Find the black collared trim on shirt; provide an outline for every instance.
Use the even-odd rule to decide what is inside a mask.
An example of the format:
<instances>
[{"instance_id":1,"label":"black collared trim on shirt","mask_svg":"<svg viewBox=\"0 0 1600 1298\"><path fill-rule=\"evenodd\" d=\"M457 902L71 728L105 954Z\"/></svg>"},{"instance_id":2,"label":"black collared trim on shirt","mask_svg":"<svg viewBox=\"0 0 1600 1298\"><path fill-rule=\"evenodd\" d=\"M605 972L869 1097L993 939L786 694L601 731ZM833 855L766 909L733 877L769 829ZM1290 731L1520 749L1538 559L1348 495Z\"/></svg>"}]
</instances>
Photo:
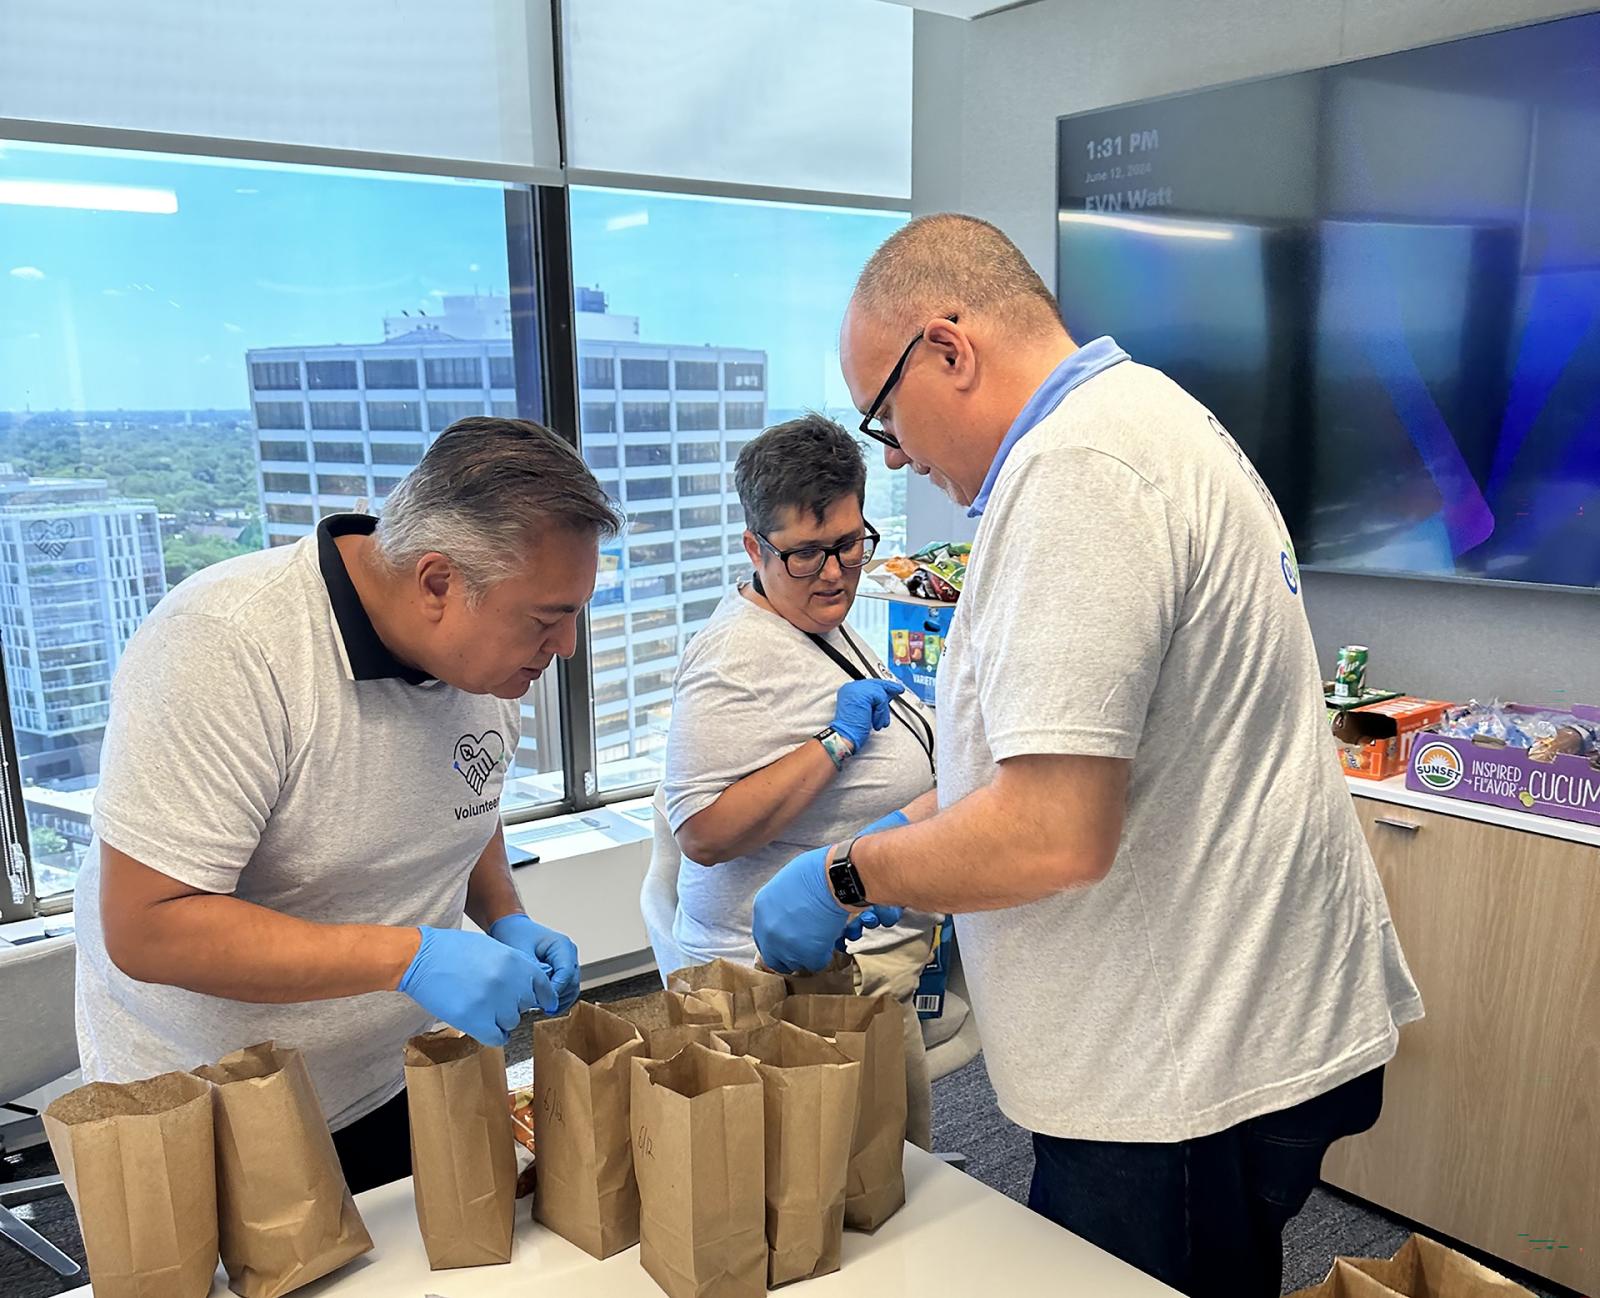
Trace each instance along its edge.
<instances>
[{"instance_id":1,"label":"black collared trim on shirt","mask_svg":"<svg viewBox=\"0 0 1600 1298\"><path fill-rule=\"evenodd\" d=\"M370 534L376 529L376 517L358 514L336 514L323 519L317 526L319 566L354 680L400 679L411 685L423 685L434 678L402 662L381 640L359 597L336 542L338 536L354 534Z\"/></svg>"}]
</instances>

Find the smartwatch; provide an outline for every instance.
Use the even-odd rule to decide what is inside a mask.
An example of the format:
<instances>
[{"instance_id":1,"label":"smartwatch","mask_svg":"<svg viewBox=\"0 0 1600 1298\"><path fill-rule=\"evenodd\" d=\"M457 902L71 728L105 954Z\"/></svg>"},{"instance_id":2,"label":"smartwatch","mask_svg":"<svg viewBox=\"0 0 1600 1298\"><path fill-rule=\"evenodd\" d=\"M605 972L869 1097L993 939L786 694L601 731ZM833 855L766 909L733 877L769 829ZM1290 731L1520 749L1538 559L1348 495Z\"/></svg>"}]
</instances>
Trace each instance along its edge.
<instances>
[{"instance_id":1,"label":"smartwatch","mask_svg":"<svg viewBox=\"0 0 1600 1298\"><path fill-rule=\"evenodd\" d=\"M850 856L858 838L851 841L834 859L828 866L828 878L831 891L839 904L848 908L859 909L869 905L865 888L858 871Z\"/></svg>"},{"instance_id":2,"label":"smartwatch","mask_svg":"<svg viewBox=\"0 0 1600 1298\"><path fill-rule=\"evenodd\" d=\"M855 754L855 747L849 738L830 726L822 731L814 737L822 746L837 772L841 770L846 761Z\"/></svg>"}]
</instances>

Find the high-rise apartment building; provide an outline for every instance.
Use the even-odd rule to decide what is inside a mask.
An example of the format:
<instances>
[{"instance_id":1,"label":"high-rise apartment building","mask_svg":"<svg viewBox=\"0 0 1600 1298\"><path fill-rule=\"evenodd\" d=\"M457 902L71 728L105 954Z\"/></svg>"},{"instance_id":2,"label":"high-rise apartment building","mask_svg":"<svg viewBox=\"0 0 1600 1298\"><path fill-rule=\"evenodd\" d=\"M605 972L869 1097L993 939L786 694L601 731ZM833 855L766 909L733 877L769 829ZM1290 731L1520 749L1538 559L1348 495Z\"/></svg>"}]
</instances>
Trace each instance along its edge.
<instances>
[{"instance_id":1,"label":"high-rise apartment building","mask_svg":"<svg viewBox=\"0 0 1600 1298\"><path fill-rule=\"evenodd\" d=\"M35 479L0 464L0 632L24 783L71 787L96 771L100 738L108 717L112 674L129 639L167 590L159 524L154 502L111 497L106 481L87 479Z\"/></svg>"},{"instance_id":2,"label":"high-rise apartment building","mask_svg":"<svg viewBox=\"0 0 1600 1298\"><path fill-rule=\"evenodd\" d=\"M620 502L630 522L624 536L607 547L592 611L595 731L602 782L615 787L656 778L665 735L673 673L684 642L708 618L742 559L743 516L732 481L738 450L765 425L767 366L764 351L640 341L638 318L611 314L598 289L576 292L583 454L608 493ZM380 343L252 350L246 355L255 417L265 545L289 544L310 532L320 517L368 503L375 511L439 432L466 415L516 414L509 304L503 296L464 296L443 298L439 314L389 317ZM530 792L559 795L559 724L552 708L542 717L526 709L516 772Z\"/></svg>"}]
</instances>

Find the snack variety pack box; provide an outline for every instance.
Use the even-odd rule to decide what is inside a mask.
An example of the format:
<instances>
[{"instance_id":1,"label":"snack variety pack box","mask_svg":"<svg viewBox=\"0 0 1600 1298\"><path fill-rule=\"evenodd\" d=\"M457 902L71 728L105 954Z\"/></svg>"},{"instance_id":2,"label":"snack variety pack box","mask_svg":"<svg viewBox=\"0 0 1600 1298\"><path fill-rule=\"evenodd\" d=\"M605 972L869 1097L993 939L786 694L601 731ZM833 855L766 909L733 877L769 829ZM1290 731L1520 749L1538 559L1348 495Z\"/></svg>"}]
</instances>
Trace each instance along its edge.
<instances>
[{"instance_id":1,"label":"snack variety pack box","mask_svg":"<svg viewBox=\"0 0 1600 1298\"><path fill-rule=\"evenodd\" d=\"M1416 734L1439 721L1452 705L1447 702L1402 696L1351 709L1333 711L1331 723L1342 767L1347 775L1365 779L1382 780L1406 772Z\"/></svg>"},{"instance_id":2,"label":"snack variety pack box","mask_svg":"<svg viewBox=\"0 0 1600 1298\"><path fill-rule=\"evenodd\" d=\"M1406 786L1417 791L1542 815L1588 825L1600 826L1600 751L1580 753L1555 752L1538 761L1528 749L1483 742L1481 738L1462 737L1428 730L1415 737ZM1600 728L1600 707L1576 706L1564 713L1589 728ZM1513 720L1551 713L1550 709L1508 703L1498 710Z\"/></svg>"}]
</instances>

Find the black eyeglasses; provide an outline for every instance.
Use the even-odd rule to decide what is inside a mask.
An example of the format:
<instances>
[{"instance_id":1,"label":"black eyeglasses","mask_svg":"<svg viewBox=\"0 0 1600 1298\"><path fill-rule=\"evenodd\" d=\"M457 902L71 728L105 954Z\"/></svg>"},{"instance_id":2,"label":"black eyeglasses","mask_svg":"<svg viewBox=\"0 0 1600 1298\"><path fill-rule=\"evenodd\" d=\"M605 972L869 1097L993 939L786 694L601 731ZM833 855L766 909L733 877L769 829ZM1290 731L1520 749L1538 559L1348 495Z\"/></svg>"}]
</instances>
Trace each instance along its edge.
<instances>
[{"instance_id":1,"label":"black eyeglasses","mask_svg":"<svg viewBox=\"0 0 1600 1298\"><path fill-rule=\"evenodd\" d=\"M782 561L786 570L791 577L803 579L814 577L822 571L829 557L835 558L843 569L860 569L870 561L881 538L880 534L870 524L865 527L864 534L831 546L811 544L780 551L763 533L753 533L761 544Z\"/></svg>"},{"instance_id":2,"label":"black eyeglasses","mask_svg":"<svg viewBox=\"0 0 1600 1298\"><path fill-rule=\"evenodd\" d=\"M892 449L901 450L899 440L880 425L874 423L883 404L900 379L913 349L924 338L925 330L919 330L906 346L859 425L859 432ZM956 314L943 317L950 322L955 324L958 319Z\"/></svg>"}]
</instances>

